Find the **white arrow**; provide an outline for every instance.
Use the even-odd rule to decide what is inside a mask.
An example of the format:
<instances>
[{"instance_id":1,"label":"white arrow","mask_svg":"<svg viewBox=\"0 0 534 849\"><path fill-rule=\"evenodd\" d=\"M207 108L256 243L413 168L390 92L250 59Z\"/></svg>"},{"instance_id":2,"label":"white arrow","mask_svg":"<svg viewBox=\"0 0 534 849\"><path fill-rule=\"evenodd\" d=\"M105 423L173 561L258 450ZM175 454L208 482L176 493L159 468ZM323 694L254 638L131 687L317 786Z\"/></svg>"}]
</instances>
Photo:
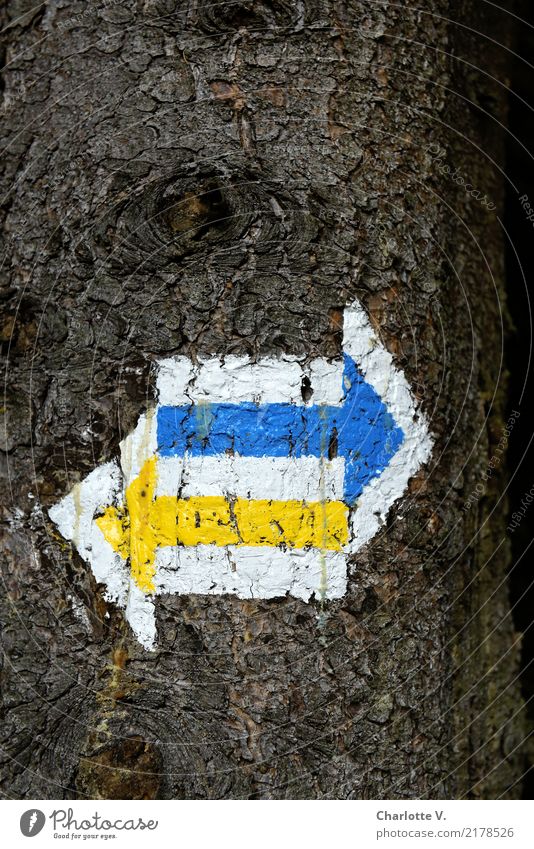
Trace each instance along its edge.
<instances>
[{"instance_id":1,"label":"white arrow","mask_svg":"<svg viewBox=\"0 0 534 849\"><path fill-rule=\"evenodd\" d=\"M343 360L315 359L306 364L295 357L265 358L255 363L244 357L209 358L194 364L183 356L158 363L157 404L121 444L121 458L98 467L48 512L64 537L72 542L106 589L106 597L121 606L132 629L145 648L152 649L156 641L154 595L165 593L233 594L243 598L275 598L288 594L307 601L313 596L323 601L344 596L347 584L347 559L375 535L392 504L403 495L409 480L429 457L432 445L426 420L417 407L405 378L377 338L361 305L354 305L344 311ZM359 366L357 377L350 370L350 364Z\"/></svg>"}]
</instances>

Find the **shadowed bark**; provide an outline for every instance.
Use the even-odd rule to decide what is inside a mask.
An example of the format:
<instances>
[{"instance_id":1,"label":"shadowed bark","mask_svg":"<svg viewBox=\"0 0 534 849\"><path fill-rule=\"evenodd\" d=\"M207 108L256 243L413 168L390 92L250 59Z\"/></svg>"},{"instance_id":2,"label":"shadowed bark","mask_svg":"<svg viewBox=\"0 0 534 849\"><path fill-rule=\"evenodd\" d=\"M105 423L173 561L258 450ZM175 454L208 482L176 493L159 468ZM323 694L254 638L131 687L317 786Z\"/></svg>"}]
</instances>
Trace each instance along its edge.
<instances>
[{"instance_id":1,"label":"shadowed bark","mask_svg":"<svg viewBox=\"0 0 534 849\"><path fill-rule=\"evenodd\" d=\"M505 90L477 65L503 78L502 51L475 28L502 40L504 18L481 4L437 0L409 5L347 0L237 0L233 2L142 0L79 2L10 0L3 7L3 202L6 261L1 289L6 376L3 466L3 793L15 798L441 798L517 796L524 763L517 654L505 580L508 561L505 514L495 473L469 509L463 509L487 468L504 427L502 231L499 222ZM218 354L339 356L342 307L360 299L431 420L434 454L374 540L352 559L347 597L323 606L290 598L244 601L233 597L163 596L155 602L160 646L153 655L142 650L116 606L107 604L90 571L48 519L47 510L98 464L117 456L119 443L154 398L152 363L164 356ZM457 169L471 190L450 176Z\"/></svg>"}]
</instances>

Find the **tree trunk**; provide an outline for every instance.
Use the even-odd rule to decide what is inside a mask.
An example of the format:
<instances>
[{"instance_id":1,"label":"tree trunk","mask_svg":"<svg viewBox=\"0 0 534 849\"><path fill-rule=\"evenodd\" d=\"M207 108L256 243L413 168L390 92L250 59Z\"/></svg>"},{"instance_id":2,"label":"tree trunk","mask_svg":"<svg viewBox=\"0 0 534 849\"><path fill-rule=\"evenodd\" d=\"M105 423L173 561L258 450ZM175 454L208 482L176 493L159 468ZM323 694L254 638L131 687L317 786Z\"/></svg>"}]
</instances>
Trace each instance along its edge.
<instances>
[{"instance_id":1,"label":"tree trunk","mask_svg":"<svg viewBox=\"0 0 534 849\"><path fill-rule=\"evenodd\" d=\"M503 371L502 156L503 88L484 71L502 78L502 52L477 29L502 39L504 17L487 5L442 0L406 5L335 0L242 0L217 5L207 0L135 0L80 2L9 0L4 7L4 190L6 253L3 336L7 357L3 467L7 497L3 511L4 793L15 798L490 798L518 796L524 763L518 653L506 588L508 550L498 468L486 473L505 428ZM434 450L377 536L351 559L347 595L331 602L172 594L156 599L158 650L148 653L135 639L120 609L108 601L89 568L50 520L48 510L99 464L117 458L120 442L154 400L154 361L178 355L339 356L341 312L353 300L361 303L430 420Z\"/></svg>"}]
</instances>

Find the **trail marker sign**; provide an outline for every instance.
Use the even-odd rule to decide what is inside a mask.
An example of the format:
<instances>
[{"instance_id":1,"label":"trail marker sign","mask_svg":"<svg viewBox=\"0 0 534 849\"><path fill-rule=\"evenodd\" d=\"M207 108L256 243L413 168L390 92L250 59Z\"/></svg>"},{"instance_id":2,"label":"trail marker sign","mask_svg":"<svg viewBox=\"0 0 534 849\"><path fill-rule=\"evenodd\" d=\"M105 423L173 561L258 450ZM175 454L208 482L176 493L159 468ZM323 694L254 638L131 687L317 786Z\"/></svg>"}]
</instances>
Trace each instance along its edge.
<instances>
[{"instance_id":1,"label":"trail marker sign","mask_svg":"<svg viewBox=\"0 0 534 849\"><path fill-rule=\"evenodd\" d=\"M149 650L156 644L154 596L165 593L234 594L242 598L274 598L288 595L305 600L340 598L345 594L348 580L347 559L374 536L392 504L401 497L409 480L430 456L431 440L426 419L418 409L405 378L377 338L361 305L353 305L344 311L343 358L335 361L319 358L306 362L295 357L265 358L253 363L248 357L209 358L195 364L184 356L158 362L157 406L139 419L137 427L121 444L121 458L98 467L48 512L64 537L72 542L105 587L108 599L119 603L139 641Z\"/></svg>"}]
</instances>

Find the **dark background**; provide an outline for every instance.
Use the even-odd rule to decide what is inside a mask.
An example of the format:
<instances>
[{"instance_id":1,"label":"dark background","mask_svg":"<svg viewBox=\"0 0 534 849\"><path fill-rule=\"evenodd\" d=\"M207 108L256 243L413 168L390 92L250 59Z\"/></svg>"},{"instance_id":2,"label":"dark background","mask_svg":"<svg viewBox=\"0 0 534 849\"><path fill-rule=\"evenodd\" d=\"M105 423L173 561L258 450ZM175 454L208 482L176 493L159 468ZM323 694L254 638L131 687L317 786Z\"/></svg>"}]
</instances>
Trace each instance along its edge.
<instances>
[{"instance_id":1,"label":"dark background","mask_svg":"<svg viewBox=\"0 0 534 849\"><path fill-rule=\"evenodd\" d=\"M521 507L522 500L534 484L534 432L529 402L533 398L532 349L532 280L534 260L534 222L528 220L515 192L508 182L505 225L512 244L508 243L507 260L508 303L513 326L507 340L507 360L510 377L509 411L521 409L521 415L510 436L509 449L510 482L508 507L510 516ZM509 131L507 135L506 164L507 175L519 190L519 197L526 193L534 206L534 11L532 0L520 0L513 11L524 21L516 20L513 32L511 67L509 114ZM515 628L524 634L522 657L522 687L531 727L534 722L534 609L533 538L534 510L531 506L517 529L511 534L512 556L510 582ZM531 754L531 767L525 778L523 796L528 799L534 798L534 767Z\"/></svg>"}]
</instances>

